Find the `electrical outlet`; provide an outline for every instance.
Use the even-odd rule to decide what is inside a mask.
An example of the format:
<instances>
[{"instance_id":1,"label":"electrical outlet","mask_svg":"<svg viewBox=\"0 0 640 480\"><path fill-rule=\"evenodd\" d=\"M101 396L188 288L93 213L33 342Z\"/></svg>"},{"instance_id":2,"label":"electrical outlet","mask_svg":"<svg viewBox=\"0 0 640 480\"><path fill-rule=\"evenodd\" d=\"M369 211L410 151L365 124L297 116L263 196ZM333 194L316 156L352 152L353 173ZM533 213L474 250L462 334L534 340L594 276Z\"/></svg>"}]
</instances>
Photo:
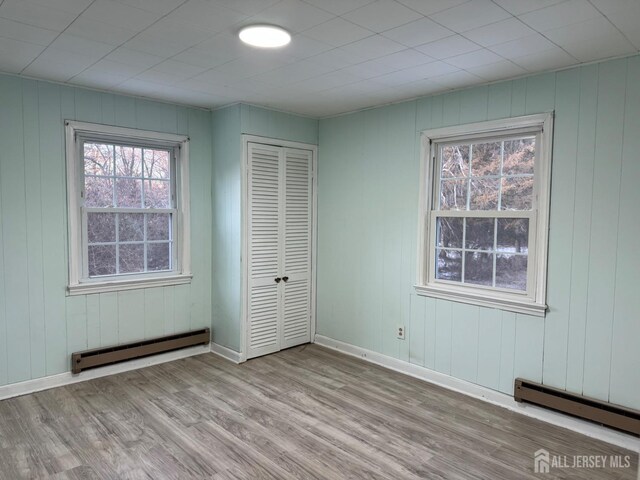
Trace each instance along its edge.
<instances>
[{"instance_id":1,"label":"electrical outlet","mask_svg":"<svg viewBox=\"0 0 640 480\"><path fill-rule=\"evenodd\" d=\"M404 325L398 325L397 328L397 338L403 340L405 339L405 329Z\"/></svg>"}]
</instances>

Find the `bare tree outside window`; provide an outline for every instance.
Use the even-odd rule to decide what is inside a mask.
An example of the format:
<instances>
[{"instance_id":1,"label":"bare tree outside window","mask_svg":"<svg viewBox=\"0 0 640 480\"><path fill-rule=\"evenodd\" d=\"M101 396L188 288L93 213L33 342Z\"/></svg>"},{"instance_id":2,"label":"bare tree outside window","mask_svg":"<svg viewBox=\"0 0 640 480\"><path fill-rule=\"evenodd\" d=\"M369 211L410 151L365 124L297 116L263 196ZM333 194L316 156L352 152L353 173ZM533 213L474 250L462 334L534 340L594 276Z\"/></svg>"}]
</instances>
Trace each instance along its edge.
<instances>
[{"instance_id":1,"label":"bare tree outside window","mask_svg":"<svg viewBox=\"0 0 640 480\"><path fill-rule=\"evenodd\" d=\"M84 220L86 231L88 276L93 277L167 271L172 270L174 241L172 235L175 212L174 203L171 152L165 149L151 148L85 141L83 145L84 171Z\"/></svg>"}]
</instances>

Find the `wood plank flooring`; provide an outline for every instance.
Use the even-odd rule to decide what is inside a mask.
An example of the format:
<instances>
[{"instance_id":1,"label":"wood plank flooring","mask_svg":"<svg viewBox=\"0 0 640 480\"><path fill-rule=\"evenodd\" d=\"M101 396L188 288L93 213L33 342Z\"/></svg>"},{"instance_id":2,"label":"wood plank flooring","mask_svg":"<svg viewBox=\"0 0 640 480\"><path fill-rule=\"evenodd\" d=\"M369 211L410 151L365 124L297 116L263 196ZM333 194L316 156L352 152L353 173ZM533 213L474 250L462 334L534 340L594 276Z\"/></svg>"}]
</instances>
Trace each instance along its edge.
<instances>
[{"instance_id":1,"label":"wood plank flooring","mask_svg":"<svg viewBox=\"0 0 640 480\"><path fill-rule=\"evenodd\" d=\"M636 480L637 454L576 434L311 344L235 365L209 353L199 356L33 394L0 402L0 478L11 480L27 478L78 479L410 479L525 479L558 478ZM533 453L542 447L557 455L631 455L632 466L625 469L553 469L545 475L533 473Z\"/></svg>"}]
</instances>

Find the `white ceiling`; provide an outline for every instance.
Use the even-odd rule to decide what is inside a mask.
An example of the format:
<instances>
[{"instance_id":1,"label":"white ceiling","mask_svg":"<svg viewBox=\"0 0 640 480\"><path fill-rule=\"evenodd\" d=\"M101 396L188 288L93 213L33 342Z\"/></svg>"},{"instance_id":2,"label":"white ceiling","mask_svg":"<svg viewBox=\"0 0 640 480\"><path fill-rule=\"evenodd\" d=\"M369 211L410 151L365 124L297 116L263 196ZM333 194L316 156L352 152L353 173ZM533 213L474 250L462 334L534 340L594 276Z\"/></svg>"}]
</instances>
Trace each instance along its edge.
<instances>
[{"instance_id":1,"label":"white ceiling","mask_svg":"<svg viewBox=\"0 0 640 480\"><path fill-rule=\"evenodd\" d=\"M325 116L432 93L637 52L640 48L640 0L169 0L0 0L0 71L205 107L216 107L241 101L313 116ZM241 26L255 22L274 23L293 32L292 44L278 51L259 50L239 43L236 33Z\"/></svg>"}]
</instances>

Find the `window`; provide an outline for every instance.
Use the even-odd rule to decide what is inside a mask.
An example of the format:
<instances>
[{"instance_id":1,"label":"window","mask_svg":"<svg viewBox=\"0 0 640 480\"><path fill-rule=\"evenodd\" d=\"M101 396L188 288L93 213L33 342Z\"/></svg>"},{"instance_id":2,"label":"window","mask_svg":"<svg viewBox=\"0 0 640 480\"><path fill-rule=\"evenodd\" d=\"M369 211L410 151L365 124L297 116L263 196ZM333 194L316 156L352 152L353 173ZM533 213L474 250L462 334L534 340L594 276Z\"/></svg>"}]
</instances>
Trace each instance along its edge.
<instances>
[{"instance_id":1,"label":"window","mask_svg":"<svg viewBox=\"0 0 640 480\"><path fill-rule=\"evenodd\" d=\"M70 252L70 271L69 292L79 294L183 283L190 281L188 234L189 218L188 185L188 138L180 136L76 122L67 122L67 158Z\"/></svg>"},{"instance_id":2,"label":"window","mask_svg":"<svg viewBox=\"0 0 640 480\"><path fill-rule=\"evenodd\" d=\"M424 295L542 316L545 310L546 259L551 150L552 114L544 114L459 126L423 132L423 166L425 175L421 176L420 244L417 292Z\"/></svg>"}]
</instances>

